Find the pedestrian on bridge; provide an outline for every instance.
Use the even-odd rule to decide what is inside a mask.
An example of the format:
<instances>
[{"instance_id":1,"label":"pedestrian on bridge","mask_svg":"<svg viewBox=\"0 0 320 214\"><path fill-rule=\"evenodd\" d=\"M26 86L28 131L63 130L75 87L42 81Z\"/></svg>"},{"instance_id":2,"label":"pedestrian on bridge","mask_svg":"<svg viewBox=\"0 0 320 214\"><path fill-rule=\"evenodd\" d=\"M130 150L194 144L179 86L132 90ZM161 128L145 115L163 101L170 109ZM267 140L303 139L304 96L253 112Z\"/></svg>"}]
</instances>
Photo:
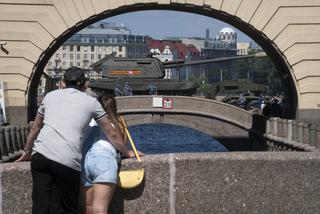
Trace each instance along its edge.
<instances>
[{"instance_id":1,"label":"pedestrian on bridge","mask_svg":"<svg viewBox=\"0 0 320 214\"><path fill-rule=\"evenodd\" d=\"M107 135L111 143L126 157L134 157L134 153L128 150L124 143L121 135L112 125L100 103L96 99L83 92L86 90L86 80L84 71L76 67L71 67L65 71L64 80L66 88L50 92L44 98L38 109L37 114L28 136L24 152L17 162L31 160L31 169L33 181L32 198L32 214L39 214L49 213L49 206L57 207L54 213L77 213L79 207L80 177L80 169L81 151L84 135L91 119L94 118ZM56 188L59 200L55 202L51 201L51 190Z\"/></svg>"}]
</instances>

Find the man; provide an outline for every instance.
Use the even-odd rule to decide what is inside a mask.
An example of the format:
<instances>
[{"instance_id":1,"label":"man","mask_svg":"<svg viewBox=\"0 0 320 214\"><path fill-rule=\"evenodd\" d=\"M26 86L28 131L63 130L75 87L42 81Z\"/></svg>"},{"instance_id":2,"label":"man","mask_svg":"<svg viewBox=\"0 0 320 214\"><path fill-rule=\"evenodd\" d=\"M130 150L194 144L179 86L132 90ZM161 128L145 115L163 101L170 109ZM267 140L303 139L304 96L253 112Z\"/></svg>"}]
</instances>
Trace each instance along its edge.
<instances>
[{"instance_id":1,"label":"man","mask_svg":"<svg viewBox=\"0 0 320 214\"><path fill-rule=\"evenodd\" d=\"M84 72L80 68L72 67L65 71L64 80L66 87L65 89L56 90L47 94L44 98L39 108L28 137L23 155L16 161L22 161L31 160L31 169L33 180L33 190L32 194L33 206L33 214L43 214L49 212L51 190L55 185L60 201L58 206L62 210L57 210L56 213L77 213L79 199L81 151L85 132L91 119L94 118L106 134L113 145L123 154L127 157L134 157L134 153L127 149L120 133L113 128L102 107L96 99L84 93L86 86L86 80Z\"/></svg>"}]
</instances>

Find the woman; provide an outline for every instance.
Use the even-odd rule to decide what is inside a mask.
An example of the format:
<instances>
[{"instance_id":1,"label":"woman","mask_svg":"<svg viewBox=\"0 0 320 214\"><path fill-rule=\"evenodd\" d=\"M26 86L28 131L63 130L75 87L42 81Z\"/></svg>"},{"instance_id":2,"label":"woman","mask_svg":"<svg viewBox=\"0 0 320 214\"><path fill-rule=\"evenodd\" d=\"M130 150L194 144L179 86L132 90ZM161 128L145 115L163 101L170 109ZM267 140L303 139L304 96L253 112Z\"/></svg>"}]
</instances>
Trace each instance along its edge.
<instances>
[{"instance_id":1,"label":"woman","mask_svg":"<svg viewBox=\"0 0 320 214\"><path fill-rule=\"evenodd\" d=\"M107 213L109 205L111 200L117 183L118 173L118 165L120 161L120 155L112 144L108 141L108 137L101 132L95 121L91 121L87 134L86 142L83 151L81 179L83 188L82 189L83 201L85 204L85 214L98 213ZM125 126L117 113L117 108L115 98L109 95L104 95L98 99L107 113L110 121L112 122L113 127L119 131L123 135L124 141L127 145L127 136L125 132Z\"/></svg>"}]
</instances>

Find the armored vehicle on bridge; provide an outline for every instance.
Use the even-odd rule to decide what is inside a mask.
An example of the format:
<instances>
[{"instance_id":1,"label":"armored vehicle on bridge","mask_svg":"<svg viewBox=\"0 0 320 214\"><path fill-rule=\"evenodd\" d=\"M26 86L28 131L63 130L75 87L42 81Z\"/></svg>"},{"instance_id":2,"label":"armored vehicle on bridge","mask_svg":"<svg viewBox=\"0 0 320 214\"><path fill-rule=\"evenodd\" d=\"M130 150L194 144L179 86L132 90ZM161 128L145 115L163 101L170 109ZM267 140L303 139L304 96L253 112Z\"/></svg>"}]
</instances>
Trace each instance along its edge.
<instances>
[{"instance_id":1,"label":"armored vehicle on bridge","mask_svg":"<svg viewBox=\"0 0 320 214\"><path fill-rule=\"evenodd\" d=\"M133 95L142 95L151 94L152 88L156 90L158 95L183 95L187 96L195 93L199 85L191 81L186 80L164 79L165 73L165 69L176 68L195 65L241 59L256 57L264 57L267 55L259 53L261 54L241 56L218 58L193 61L186 63L182 60L163 62L156 58L117 58L112 55L106 57L90 66L97 72L101 73L102 78L91 80L89 84L90 88L98 93L103 92L112 94L118 86L127 84L131 87Z\"/></svg>"},{"instance_id":2,"label":"armored vehicle on bridge","mask_svg":"<svg viewBox=\"0 0 320 214\"><path fill-rule=\"evenodd\" d=\"M159 95L191 95L195 93L198 87L198 85L192 81L167 79L163 79L165 75L165 65L158 58L123 58L107 57L92 65L94 70L101 72L102 78L90 81L89 87L95 91L100 92L113 93L115 89L118 85L124 85L127 83L132 89L132 93L135 95L142 95L149 94L153 87Z\"/></svg>"}]
</instances>

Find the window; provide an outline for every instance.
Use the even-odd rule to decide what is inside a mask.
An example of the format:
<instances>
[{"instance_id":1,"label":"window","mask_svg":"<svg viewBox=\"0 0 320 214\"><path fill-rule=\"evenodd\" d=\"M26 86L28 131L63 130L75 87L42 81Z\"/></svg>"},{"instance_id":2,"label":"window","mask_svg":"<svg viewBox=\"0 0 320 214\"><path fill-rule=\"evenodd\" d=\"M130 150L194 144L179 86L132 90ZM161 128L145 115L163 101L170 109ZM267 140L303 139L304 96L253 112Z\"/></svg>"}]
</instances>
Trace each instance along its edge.
<instances>
[{"instance_id":1,"label":"window","mask_svg":"<svg viewBox=\"0 0 320 214\"><path fill-rule=\"evenodd\" d=\"M84 57L82 58L87 59L87 54L84 54Z\"/></svg>"},{"instance_id":2,"label":"window","mask_svg":"<svg viewBox=\"0 0 320 214\"><path fill-rule=\"evenodd\" d=\"M63 65L64 66L66 66L66 62L64 60Z\"/></svg>"},{"instance_id":3,"label":"window","mask_svg":"<svg viewBox=\"0 0 320 214\"><path fill-rule=\"evenodd\" d=\"M80 46L77 46L77 50L79 53L80 49Z\"/></svg>"},{"instance_id":4,"label":"window","mask_svg":"<svg viewBox=\"0 0 320 214\"><path fill-rule=\"evenodd\" d=\"M64 52L63 57L64 60L66 58L66 54Z\"/></svg>"},{"instance_id":5,"label":"window","mask_svg":"<svg viewBox=\"0 0 320 214\"><path fill-rule=\"evenodd\" d=\"M80 60L80 54L77 54L77 59Z\"/></svg>"},{"instance_id":6,"label":"window","mask_svg":"<svg viewBox=\"0 0 320 214\"><path fill-rule=\"evenodd\" d=\"M119 52L122 52L122 46L119 46Z\"/></svg>"},{"instance_id":7,"label":"window","mask_svg":"<svg viewBox=\"0 0 320 214\"><path fill-rule=\"evenodd\" d=\"M52 62L50 61L49 60L48 66L52 66Z\"/></svg>"},{"instance_id":8,"label":"window","mask_svg":"<svg viewBox=\"0 0 320 214\"><path fill-rule=\"evenodd\" d=\"M70 46L70 51L73 51L73 46Z\"/></svg>"},{"instance_id":9,"label":"window","mask_svg":"<svg viewBox=\"0 0 320 214\"><path fill-rule=\"evenodd\" d=\"M94 54L91 54L91 60L94 60Z\"/></svg>"},{"instance_id":10,"label":"window","mask_svg":"<svg viewBox=\"0 0 320 214\"><path fill-rule=\"evenodd\" d=\"M73 54L70 54L70 60L73 60Z\"/></svg>"},{"instance_id":11,"label":"window","mask_svg":"<svg viewBox=\"0 0 320 214\"><path fill-rule=\"evenodd\" d=\"M94 46L91 46L91 52L94 52Z\"/></svg>"},{"instance_id":12,"label":"window","mask_svg":"<svg viewBox=\"0 0 320 214\"><path fill-rule=\"evenodd\" d=\"M80 62L77 62L77 66L80 67Z\"/></svg>"},{"instance_id":13,"label":"window","mask_svg":"<svg viewBox=\"0 0 320 214\"><path fill-rule=\"evenodd\" d=\"M98 60L102 59L101 58L101 54L98 54Z\"/></svg>"},{"instance_id":14,"label":"window","mask_svg":"<svg viewBox=\"0 0 320 214\"><path fill-rule=\"evenodd\" d=\"M66 50L66 46L62 46L62 50Z\"/></svg>"},{"instance_id":15,"label":"window","mask_svg":"<svg viewBox=\"0 0 320 214\"><path fill-rule=\"evenodd\" d=\"M58 59L59 58L59 54L57 53L56 52L55 58Z\"/></svg>"},{"instance_id":16,"label":"window","mask_svg":"<svg viewBox=\"0 0 320 214\"><path fill-rule=\"evenodd\" d=\"M73 66L73 62L70 62L70 67L72 67Z\"/></svg>"}]
</instances>

